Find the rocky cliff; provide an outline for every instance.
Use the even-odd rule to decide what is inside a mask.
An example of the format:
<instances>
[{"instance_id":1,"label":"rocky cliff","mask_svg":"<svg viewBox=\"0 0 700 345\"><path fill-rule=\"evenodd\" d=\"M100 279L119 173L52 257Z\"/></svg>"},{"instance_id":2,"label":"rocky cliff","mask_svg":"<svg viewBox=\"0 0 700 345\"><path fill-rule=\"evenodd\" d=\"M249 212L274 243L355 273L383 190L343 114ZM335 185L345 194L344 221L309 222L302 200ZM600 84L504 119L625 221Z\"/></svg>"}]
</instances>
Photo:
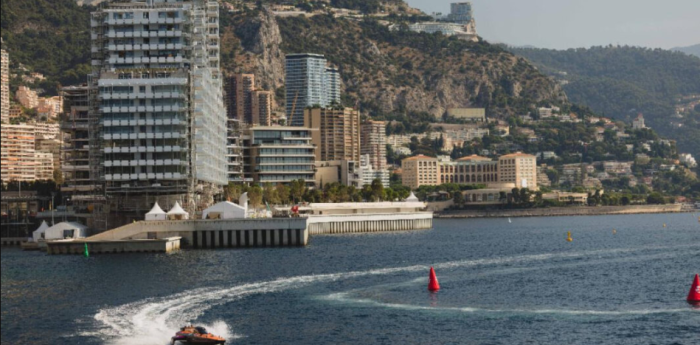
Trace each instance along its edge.
<instances>
[{"instance_id":1,"label":"rocky cliff","mask_svg":"<svg viewBox=\"0 0 700 345\"><path fill-rule=\"evenodd\" d=\"M424 112L440 117L448 107L487 107L492 115L515 113L526 110L539 103L561 104L566 102L566 96L553 81L541 74L524 59L484 42L475 43L462 41L440 35L421 34L405 31L389 31L383 23L370 19L347 19L324 15L278 18L268 10L254 10L234 14L223 13L222 29L223 33L222 47L224 67L229 72L252 72L263 87L274 91L284 86L284 54L304 52L324 54L330 62L340 69L343 81L344 104L351 105L357 102L372 115L400 112ZM284 100L278 97L278 104L282 105Z\"/></svg>"}]
</instances>

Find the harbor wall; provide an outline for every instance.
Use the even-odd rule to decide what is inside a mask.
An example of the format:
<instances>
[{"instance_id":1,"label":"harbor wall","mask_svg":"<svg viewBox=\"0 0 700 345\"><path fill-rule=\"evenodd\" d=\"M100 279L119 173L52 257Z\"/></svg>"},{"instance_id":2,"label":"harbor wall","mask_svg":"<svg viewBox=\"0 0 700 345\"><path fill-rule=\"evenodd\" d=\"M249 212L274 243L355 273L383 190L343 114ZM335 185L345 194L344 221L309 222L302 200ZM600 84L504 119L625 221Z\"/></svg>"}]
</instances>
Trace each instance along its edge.
<instances>
[{"instance_id":1,"label":"harbor wall","mask_svg":"<svg viewBox=\"0 0 700 345\"><path fill-rule=\"evenodd\" d=\"M2 247L3 246L19 246L22 242L27 240L27 238L25 237L4 237L0 239Z\"/></svg>"},{"instance_id":2,"label":"harbor wall","mask_svg":"<svg viewBox=\"0 0 700 345\"><path fill-rule=\"evenodd\" d=\"M617 215L632 214L655 213L672 213L681 212L682 208L682 204L671 204L669 205L641 205L619 206L602 206L594 207L588 206L566 207L537 208L527 209L505 209L483 210L447 210L435 216L438 218L473 218L496 217L531 217L554 216L571 216L594 215Z\"/></svg>"},{"instance_id":3,"label":"harbor wall","mask_svg":"<svg viewBox=\"0 0 700 345\"><path fill-rule=\"evenodd\" d=\"M432 212L414 212L412 213L370 214L328 215L330 216L316 215L312 215L308 217L308 227L310 235L325 234L358 233L369 232L376 232L431 229L433 216Z\"/></svg>"},{"instance_id":4,"label":"harbor wall","mask_svg":"<svg viewBox=\"0 0 700 345\"><path fill-rule=\"evenodd\" d=\"M220 248L279 246L303 246L308 243L307 218L247 218L245 219L186 220L152 221L140 221L107 231L88 238L92 241L109 241L129 239L159 239L176 236L183 238L183 245L199 248Z\"/></svg>"},{"instance_id":5,"label":"harbor wall","mask_svg":"<svg viewBox=\"0 0 700 345\"><path fill-rule=\"evenodd\" d=\"M135 253L137 252L148 253L169 253L180 249L180 237L171 237L157 240L132 240L102 241L72 240L51 241L47 242L47 254L53 255L66 254L80 255L84 254L85 246L87 244L89 254Z\"/></svg>"}]
</instances>

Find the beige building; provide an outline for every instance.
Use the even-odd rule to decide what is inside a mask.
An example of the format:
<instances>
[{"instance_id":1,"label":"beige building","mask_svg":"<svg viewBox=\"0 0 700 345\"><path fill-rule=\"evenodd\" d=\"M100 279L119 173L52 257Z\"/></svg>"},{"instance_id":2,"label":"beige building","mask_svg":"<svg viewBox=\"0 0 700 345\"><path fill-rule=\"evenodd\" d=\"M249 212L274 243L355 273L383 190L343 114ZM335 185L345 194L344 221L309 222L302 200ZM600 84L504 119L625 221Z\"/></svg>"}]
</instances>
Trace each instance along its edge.
<instances>
[{"instance_id":1,"label":"beige building","mask_svg":"<svg viewBox=\"0 0 700 345\"><path fill-rule=\"evenodd\" d=\"M0 81L0 113L1 115L0 120L5 123L9 122L10 114L10 101L9 78L9 54L4 50L0 50L0 74L1 72Z\"/></svg>"},{"instance_id":2,"label":"beige building","mask_svg":"<svg viewBox=\"0 0 700 345\"><path fill-rule=\"evenodd\" d=\"M386 152L386 146L387 142L386 137L386 122L382 121L377 121L369 120L361 124L361 155L369 155L370 163L372 167L375 171L382 171L387 169Z\"/></svg>"},{"instance_id":3,"label":"beige building","mask_svg":"<svg viewBox=\"0 0 700 345\"><path fill-rule=\"evenodd\" d=\"M460 158L454 161L450 160L444 160L440 161L440 174L438 184L448 183L471 184L482 184L495 183L499 181L498 174L498 162L485 157L474 155Z\"/></svg>"},{"instance_id":4,"label":"beige building","mask_svg":"<svg viewBox=\"0 0 700 345\"><path fill-rule=\"evenodd\" d=\"M36 179L35 135L35 131L34 126L23 124L18 125L2 125L0 145L1 178L4 183L12 180L21 181L32 181Z\"/></svg>"},{"instance_id":5,"label":"beige building","mask_svg":"<svg viewBox=\"0 0 700 345\"><path fill-rule=\"evenodd\" d=\"M338 109L326 108L309 108L304 110L304 118L310 119L309 123L311 128L318 128L320 133L320 140L314 143L319 147L319 161L339 161L344 160L358 162L360 161L360 123L359 112L351 108Z\"/></svg>"},{"instance_id":6,"label":"beige building","mask_svg":"<svg viewBox=\"0 0 700 345\"><path fill-rule=\"evenodd\" d=\"M520 188L528 188L532 190L537 190L536 156L519 153L501 156L497 161L488 158L475 155L452 160L448 157L434 158L421 155L408 158L402 161L402 184L414 189L424 185L438 185L446 183L471 184L485 184L489 186L499 188L504 185ZM433 165L435 170L433 175Z\"/></svg>"},{"instance_id":7,"label":"beige building","mask_svg":"<svg viewBox=\"0 0 700 345\"><path fill-rule=\"evenodd\" d=\"M37 152L48 153L52 155L53 159L53 169L57 170L61 170L61 148L63 141L57 138L48 138L36 136L35 145L35 149Z\"/></svg>"},{"instance_id":8,"label":"beige building","mask_svg":"<svg viewBox=\"0 0 700 345\"><path fill-rule=\"evenodd\" d=\"M477 122L485 122L486 120L485 112L485 108L449 108L447 111L447 115L458 119L463 119L468 121Z\"/></svg>"},{"instance_id":9,"label":"beige building","mask_svg":"<svg viewBox=\"0 0 700 345\"><path fill-rule=\"evenodd\" d=\"M51 139L55 138L59 136L60 129L60 125L58 123L54 123L42 121L38 121L31 124L35 127L35 134L37 138L46 139Z\"/></svg>"},{"instance_id":10,"label":"beige building","mask_svg":"<svg viewBox=\"0 0 700 345\"><path fill-rule=\"evenodd\" d=\"M52 153L39 152L35 152L34 156L35 158L35 165L36 169L35 174L35 180L53 180L54 162Z\"/></svg>"},{"instance_id":11,"label":"beige building","mask_svg":"<svg viewBox=\"0 0 700 345\"><path fill-rule=\"evenodd\" d=\"M46 116L47 119L54 118L62 111L62 102L61 97L57 96L53 96L55 97L41 98L38 99L38 103L37 112L39 116Z\"/></svg>"},{"instance_id":12,"label":"beige building","mask_svg":"<svg viewBox=\"0 0 700 345\"><path fill-rule=\"evenodd\" d=\"M30 109L38 107L38 97L36 92L25 86L20 86L16 93L16 98L19 103L26 108L30 108Z\"/></svg>"},{"instance_id":13,"label":"beige building","mask_svg":"<svg viewBox=\"0 0 700 345\"><path fill-rule=\"evenodd\" d=\"M402 184L411 188L412 189L416 189L423 185L439 185L439 169L438 160L435 158L423 155L418 155L413 157L407 158L402 161Z\"/></svg>"},{"instance_id":14,"label":"beige building","mask_svg":"<svg viewBox=\"0 0 700 345\"><path fill-rule=\"evenodd\" d=\"M517 153L505 155L500 157L498 162L499 182L510 183L514 183L516 188L527 188L531 190L537 190L536 156L531 155L518 152Z\"/></svg>"}]
</instances>

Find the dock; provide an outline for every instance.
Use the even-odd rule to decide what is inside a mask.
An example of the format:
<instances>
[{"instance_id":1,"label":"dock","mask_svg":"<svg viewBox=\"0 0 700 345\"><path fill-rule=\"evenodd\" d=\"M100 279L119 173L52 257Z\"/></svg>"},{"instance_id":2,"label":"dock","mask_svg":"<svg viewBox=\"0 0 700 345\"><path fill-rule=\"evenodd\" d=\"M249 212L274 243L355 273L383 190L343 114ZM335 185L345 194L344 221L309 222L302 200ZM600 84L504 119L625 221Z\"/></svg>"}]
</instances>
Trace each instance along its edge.
<instances>
[{"instance_id":1,"label":"dock","mask_svg":"<svg viewBox=\"0 0 700 345\"><path fill-rule=\"evenodd\" d=\"M105 254L128 253L170 253L180 249L180 237L167 237L169 238L150 240L119 240L105 241L77 240L65 240L51 241L47 242L47 254L67 254L80 255L84 254L86 243L90 254Z\"/></svg>"}]
</instances>

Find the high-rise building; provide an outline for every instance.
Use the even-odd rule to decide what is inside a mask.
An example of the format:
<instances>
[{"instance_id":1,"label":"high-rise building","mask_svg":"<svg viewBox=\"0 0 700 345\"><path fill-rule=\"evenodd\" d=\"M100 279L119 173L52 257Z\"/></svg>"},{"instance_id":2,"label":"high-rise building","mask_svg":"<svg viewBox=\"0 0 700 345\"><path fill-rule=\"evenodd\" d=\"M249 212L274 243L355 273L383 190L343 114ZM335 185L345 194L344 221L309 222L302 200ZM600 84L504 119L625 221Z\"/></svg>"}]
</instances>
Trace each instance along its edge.
<instances>
[{"instance_id":1,"label":"high-rise building","mask_svg":"<svg viewBox=\"0 0 700 345\"><path fill-rule=\"evenodd\" d=\"M229 182L244 182L242 148L241 137L241 133L247 126L236 119L229 118L227 121L227 151L226 155L227 163L227 178Z\"/></svg>"},{"instance_id":2,"label":"high-rise building","mask_svg":"<svg viewBox=\"0 0 700 345\"><path fill-rule=\"evenodd\" d=\"M97 150L90 150L90 145L95 146L99 143L93 139L97 136L90 133L97 128L91 128L89 118L89 91L87 85L62 87L61 91L63 100L63 120L60 125L62 136L63 146L61 156L61 170L63 174L64 182L62 192L69 196L72 200L76 201L76 196L81 194L92 195L102 190L100 177L95 174L96 169L91 169L90 162L98 162L102 153Z\"/></svg>"},{"instance_id":3,"label":"high-rise building","mask_svg":"<svg viewBox=\"0 0 700 345\"><path fill-rule=\"evenodd\" d=\"M327 61L323 55L315 54L291 54L286 56L285 74L286 106L287 120L290 125L295 126L303 126L304 108L312 106L327 107L333 103L340 103L340 78L337 69L327 68Z\"/></svg>"},{"instance_id":4,"label":"high-rise building","mask_svg":"<svg viewBox=\"0 0 700 345\"><path fill-rule=\"evenodd\" d=\"M9 54L3 48L0 52L0 75L1 73L0 82L0 113L1 115L0 120L4 123L8 123L10 114L10 100L9 77Z\"/></svg>"},{"instance_id":5,"label":"high-rise building","mask_svg":"<svg viewBox=\"0 0 700 345\"><path fill-rule=\"evenodd\" d=\"M25 124L13 125L6 124L2 126L0 144L1 178L3 182L16 181L34 181L36 177L35 137L35 130L34 126Z\"/></svg>"},{"instance_id":6,"label":"high-rise building","mask_svg":"<svg viewBox=\"0 0 700 345\"><path fill-rule=\"evenodd\" d=\"M222 78L219 66L219 6L216 0L199 0L181 1L151 0L146 2L135 0L109 1L92 14L91 23L93 73L89 76L90 114L88 124L98 135L89 145L103 151L98 160L89 164L105 167L96 173L105 181L105 192L113 204L112 211L129 211L140 212L150 207L155 199L162 199L166 204L178 199L186 210L193 212L213 201L213 197L227 181L226 162L226 115L222 93Z\"/></svg>"},{"instance_id":7,"label":"high-rise building","mask_svg":"<svg viewBox=\"0 0 700 345\"><path fill-rule=\"evenodd\" d=\"M251 123L255 125L270 126L272 119L272 95L270 91L257 90L252 92L252 119Z\"/></svg>"},{"instance_id":8,"label":"high-rise building","mask_svg":"<svg viewBox=\"0 0 700 345\"><path fill-rule=\"evenodd\" d=\"M370 163L374 170L386 170L387 166L386 159L386 123L383 121L378 121L368 120L361 125L361 154L370 156Z\"/></svg>"},{"instance_id":9,"label":"high-rise building","mask_svg":"<svg viewBox=\"0 0 700 345\"><path fill-rule=\"evenodd\" d=\"M342 161L340 160L360 162L360 116L357 110L350 108L308 108L304 110L304 116L310 120L309 126L319 129L320 133L320 141L316 143L319 147L319 161Z\"/></svg>"},{"instance_id":10,"label":"high-rise building","mask_svg":"<svg viewBox=\"0 0 700 345\"><path fill-rule=\"evenodd\" d=\"M255 78L253 74L235 74L230 76L225 77L224 88L225 86L225 103L227 111L227 117L230 119L235 119L249 123L252 121L252 93L255 89Z\"/></svg>"}]
</instances>

